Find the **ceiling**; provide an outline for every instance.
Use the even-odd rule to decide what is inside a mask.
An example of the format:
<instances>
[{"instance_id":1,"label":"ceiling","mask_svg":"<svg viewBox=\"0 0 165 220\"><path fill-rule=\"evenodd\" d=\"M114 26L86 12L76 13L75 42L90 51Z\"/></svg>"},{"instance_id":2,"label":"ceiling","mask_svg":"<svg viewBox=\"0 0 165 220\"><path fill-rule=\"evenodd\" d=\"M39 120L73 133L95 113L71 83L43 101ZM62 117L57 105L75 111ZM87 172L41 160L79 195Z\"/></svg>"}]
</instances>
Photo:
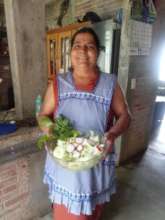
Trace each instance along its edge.
<instances>
[{"instance_id":1,"label":"ceiling","mask_svg":"<svg viewBox=\"0 0 165 220\"><path fill-rule=\"evenodd\" d=\"M58 0L45 0L45 4L49 4L54 3ZM4 0L0 0L0 5L4 4Z\"/></svg>"}]
</instances>

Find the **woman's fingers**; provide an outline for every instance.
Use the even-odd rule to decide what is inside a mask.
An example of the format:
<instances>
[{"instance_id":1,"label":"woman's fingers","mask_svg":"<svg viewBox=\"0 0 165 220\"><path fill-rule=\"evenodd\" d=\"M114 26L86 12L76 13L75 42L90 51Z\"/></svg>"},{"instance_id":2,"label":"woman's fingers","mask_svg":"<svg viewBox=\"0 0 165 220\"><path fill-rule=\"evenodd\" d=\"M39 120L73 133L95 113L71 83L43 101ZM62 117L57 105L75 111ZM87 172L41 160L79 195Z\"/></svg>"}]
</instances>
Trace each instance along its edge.
<instances>
[{"instance_id":1,"label":"woman's fingers","mask_svg":"<svg viewBox=\"0 0 165 220\"><path fill-rule=\"evenodd\" d=\"M111 153L113 149L113 145L116 137L114 134L110 132L106 132L104 136L105 143L106 147L106 151L107 153Z\"/></svg>"}]
</instances>

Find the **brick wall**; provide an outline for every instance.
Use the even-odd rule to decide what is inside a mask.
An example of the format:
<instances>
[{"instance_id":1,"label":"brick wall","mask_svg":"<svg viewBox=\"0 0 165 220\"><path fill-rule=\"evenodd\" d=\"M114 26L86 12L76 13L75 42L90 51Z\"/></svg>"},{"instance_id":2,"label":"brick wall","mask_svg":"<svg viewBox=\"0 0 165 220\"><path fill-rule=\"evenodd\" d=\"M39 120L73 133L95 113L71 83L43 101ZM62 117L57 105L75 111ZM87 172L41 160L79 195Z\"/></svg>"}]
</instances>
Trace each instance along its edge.
<instances>
[{"instance_id":1,"label":"brick wall","mask_svg":"<svg viewBox=\"0 0 165 220\"><path fill-rule=\"evenodd\" d=\"M26 207L29 201L30 196L29 181L29 170L28 161L24 158L23 158L0 166L0 218L1 220L6 219L4 220L11 219L20 219L20 217L26 215Z\"/></svg>"},{"instance_id":2,"label":"brick wall","mask_svg":"<svg viewBox=\"0 0 165 220\"><path fill-rule=\"evenodd\" d=\"M44 161L43 156L40 152L24 157L20 158L10 162L0 165L0 220L24 220L31 219L37 216L43 215L47 213L49 204L48 199L47 191L46 187L42 184L43 166Z\"/></svg>"},{"instance_id":3,"label":"brick wall","mask_svg":"<svg viewBox=\"0 0 165 220\"><path fill-rule=\"evenodd\" d=\"M111 18L113 16L117 9L122 8L123 4L123 0L101 0L103 1L97 0L91 0L93 1L87 0L79 0L73 1L71 0L70 3L67 14L64 16L63 21L63 25L69 24L77 22L77 18L83 19L82 18L86 12L90 11L94 11L95 12L103 19ZM46 5L46 26L50 29L57 27L57 19L59 15L61 1L57 1L56 2Z\"/></svg>"},{"instance_id":4,"label":"brick wall","mask_svg":"<svg viewBox=\"0 0 165 220\"><path fill-rule=\"evenodd\" d=\"M45 7L46 21L46 28L48 29L52 29L56 27L58 27L57 22L58 18L60 15L60 11L61 11L60 9L62 1L55 1L51 3L46 5ZM66 13L62 20L62 24L63 26L69 24L76 22L74 20L74 5L71 1Z\"/></svg>"},{"instance_id":5,"label":"brick wall","mask_svg":"<svg viewBox=\"0 0 165 220\"><path fill-rule=\"evenodd\" d=\"M92 0L94 1L86 0L79 0L81 1L76 1L75 4L76 17L83 17L85 13L89 11L93 11L97 13L100 17L104 19L109 18L114 14L116 10L122 7L122 0L101 0L103 1L97 0Z\"/></svg>"}]
</instances>

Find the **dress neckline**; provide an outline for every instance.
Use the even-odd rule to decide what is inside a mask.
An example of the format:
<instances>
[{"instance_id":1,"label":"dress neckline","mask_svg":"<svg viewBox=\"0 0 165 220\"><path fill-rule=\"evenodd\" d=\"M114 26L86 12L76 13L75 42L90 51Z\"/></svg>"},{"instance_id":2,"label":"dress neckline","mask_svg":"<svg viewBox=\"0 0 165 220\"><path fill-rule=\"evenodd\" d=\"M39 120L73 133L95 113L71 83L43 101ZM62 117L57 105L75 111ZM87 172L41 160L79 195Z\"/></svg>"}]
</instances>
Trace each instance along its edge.
<instances>
[{"instance_id":1,"label":"dress neckline","mask_svg":"<svg viewBox=\"0 0 165 220\"><path fill-rule=\"evenodd\" d=\"M72 74L74 73L70 72L69 71L70 78L75 91L84 92L94 93L96 89L98 84L99 84L100 78L100 73L99 71L98 76L95 81L92 81L94 82L87 85L87 86L82 89L81 87L75 85L74 78L73 80L73 75Z\"/></svg>"}]
</instances>

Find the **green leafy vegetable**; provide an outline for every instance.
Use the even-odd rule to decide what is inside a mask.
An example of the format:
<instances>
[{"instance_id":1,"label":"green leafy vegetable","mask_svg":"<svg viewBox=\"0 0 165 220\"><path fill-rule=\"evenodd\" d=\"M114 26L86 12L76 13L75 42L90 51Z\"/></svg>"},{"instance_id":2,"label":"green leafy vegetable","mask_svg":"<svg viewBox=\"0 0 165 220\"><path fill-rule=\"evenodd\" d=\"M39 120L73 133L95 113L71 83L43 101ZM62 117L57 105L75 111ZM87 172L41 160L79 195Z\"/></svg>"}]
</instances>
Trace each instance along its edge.
<instances>
[{"instance_id":1,"label":"green leafy vegetable","mask_svg":"<svg viewBox=\"0 0 165 220\"><path fill-rule=\"evenodd\" d=\"M71 137L76 137L80 135L80 133L76 130L74 129L72 124L71 124L70 120L65 117L65 116L62 115L60 116L56 119L55 120L55 125L52 130L53 136L55 136L57 140L64 140L64 141Z\"/></svg>"},{"instance_id":2,"label":"green leafy vegetable","mask_svg":"<svg viewBox=\"0 0 165 220\"><path fill-rule=\"evenodd\" d=\"M41 149L47 144L49 144L49 147L50 145L52 149L54 149L58 140L62 140L65 141L69 138L74 137L78 137L80 135L79 131L75 130L69 119L62 115L61 115L57 118L56 118L54 123L52 125L51 123L52 129L52 134L50 136L46 135L41 136L38 140L37 143L38 148ZM49 122L49 120L45 119L42 122L42 126L45 123Z\"/></svg>"},{"instance_id":3,"label":"green leafy vegetable","mask_svg":"<svg viewBox=\"0 0 165 220\"><path fill-rule=\"evenodd\" d=\"M44 135L40 137L37 141L37 146L40 150L41 149L47 144L49 144L49 148L50 146L53 150L54 149L56 142L57 141L55 137L53 136Z\"/></svg>"}]
</instances>

